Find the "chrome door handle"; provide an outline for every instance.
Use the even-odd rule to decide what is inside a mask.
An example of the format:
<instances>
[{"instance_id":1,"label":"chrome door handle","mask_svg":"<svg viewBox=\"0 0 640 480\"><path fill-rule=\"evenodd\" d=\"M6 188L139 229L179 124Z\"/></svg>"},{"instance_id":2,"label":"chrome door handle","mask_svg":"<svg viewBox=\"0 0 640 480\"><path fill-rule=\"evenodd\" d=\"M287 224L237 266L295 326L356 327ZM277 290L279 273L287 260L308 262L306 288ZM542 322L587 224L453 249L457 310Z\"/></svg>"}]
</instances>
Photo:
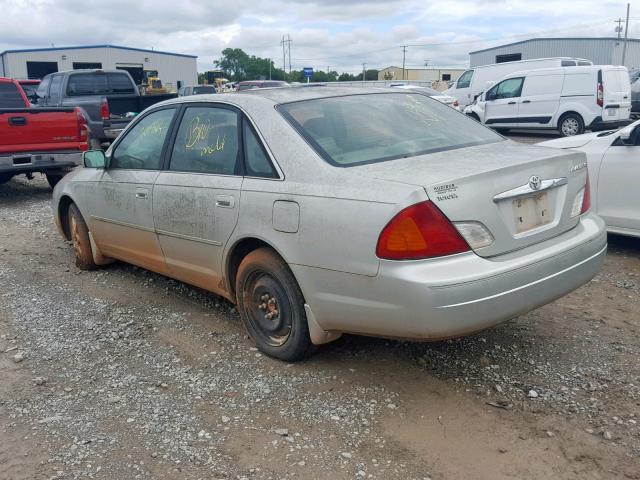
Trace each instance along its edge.
<instances>
[{"instance_id":1,"label":"chrome door handle","mask_svg":"<svg viewBox=\"0 0 640 480\"><path fill-rule=\"evenodd\" d=\"M148 191L136 191L135 196L138 199L147 199L148 197Z\"/></svg>"},{"instance_id":2,"label":"chrome door handle","mask_svg":"<svg viewBox=\"0 0 640 480\"><path fill-rule=\"evenodd\" d=\"M216 206L224 208L233 208L235 204L235 202L234 197L225 195L219 195L217 196L216 197Z\"/></svg>"}]
</instances>

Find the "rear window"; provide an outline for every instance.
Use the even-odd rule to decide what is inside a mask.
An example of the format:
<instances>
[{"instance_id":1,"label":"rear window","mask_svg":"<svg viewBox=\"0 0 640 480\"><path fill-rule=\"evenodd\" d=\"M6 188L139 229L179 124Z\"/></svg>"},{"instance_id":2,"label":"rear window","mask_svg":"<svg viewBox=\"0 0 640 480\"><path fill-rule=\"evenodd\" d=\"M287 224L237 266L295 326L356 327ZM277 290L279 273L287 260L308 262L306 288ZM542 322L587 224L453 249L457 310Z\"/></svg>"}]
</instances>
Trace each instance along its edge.
<instances>
[{"instance_id":1,"label":"rear window","mask_svg":"<svg viewBox=\"0 0 640 480\"><path fill-rule=\"evenodd\" d=\"M297 130L328 163L342 167L373 163L501 141L502 137L477 122L462 115L444 104L418 93L384 93L335 97L301 101L281 105L277 108Z\"/></svg>"},{"instance_id":2,"label":"rear window","mask_svg":"<svg viewBox=\"0 0 640 480\"><path fill-rule=\"evenodd\" d=\"M126 74L118 73L83 73L81 74L74 74L70 75L67 87L67 94L71 96L92 95L99 95L113 93L135 93L134 85Z\"/></svg>"},{"instance_id":3,"label":"rear window","mask_svg":"<svg viewBox=\"0 0 640 480\"><path fill-rule=\"evenodd\" d=\"M0 108L25 108L25 103L16 86L12 83L0 83Z\"/></svg>"},{"instance_id":4,"label":"rear window","mask_svg":"<svg viewBox=\"0 0 640 480\"><path fill-rule=\"evenodd\" d=\"M213 94L217 93L215 87L211 86L202 86L198 87L194 87L193 92L195 95L200 94Z\"/></svg>"}]
</instances>

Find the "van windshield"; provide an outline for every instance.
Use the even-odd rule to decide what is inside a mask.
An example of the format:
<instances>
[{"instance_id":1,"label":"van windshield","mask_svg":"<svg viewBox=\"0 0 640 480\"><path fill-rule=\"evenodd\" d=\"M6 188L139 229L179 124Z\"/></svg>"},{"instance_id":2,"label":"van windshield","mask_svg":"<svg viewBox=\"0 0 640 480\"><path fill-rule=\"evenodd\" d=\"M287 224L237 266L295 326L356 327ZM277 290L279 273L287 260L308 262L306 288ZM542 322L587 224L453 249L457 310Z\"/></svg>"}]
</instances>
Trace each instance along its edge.
<instances>
[{"instance_id":1,"label":"van windshield","mask_svg":"<svg viewBox=\"0 0 640 480\"><path fill-rule=\"evenodd\" d=\"M422 94L412 93L382 93L342 96L299 101L280 105L278 109L325 161L336 166L345 167L386 161L471 146L503 141L502 137L475 121L447 106Z\"/></svg>"}]
</instances>

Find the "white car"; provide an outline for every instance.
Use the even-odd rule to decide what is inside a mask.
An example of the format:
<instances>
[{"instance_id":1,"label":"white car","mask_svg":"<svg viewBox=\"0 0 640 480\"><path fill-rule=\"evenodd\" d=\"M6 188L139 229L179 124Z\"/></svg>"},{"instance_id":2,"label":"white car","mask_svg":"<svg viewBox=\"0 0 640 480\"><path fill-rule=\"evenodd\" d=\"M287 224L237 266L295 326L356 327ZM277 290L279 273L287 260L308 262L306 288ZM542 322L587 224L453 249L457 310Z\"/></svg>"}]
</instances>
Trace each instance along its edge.
<instances>
[{"instance_id":1,"label":"white car","mask_svg":"<svg viewBox=\"0 0 640 480\"><path fill-rule=\"evenodd\" d=\"M640 237L640 121L637 121L620 130L586 134L567 138L563 138L540 143L541 146L578 150L586 153L590 179L591 203L593 211L605 220L608 232L636 237Z\"/></svg>"},{"instance_id":2,"label":"white car","mask_svg":"<svg viewBox=\"0 0 640 480\"><path fill-rule=\"evenodd\" d=\"M401 84L397 85L391 85L392 87L415 91L426 95L434 99L459 111L460 111L460 105L456 98L428 87L421 86L417 85L407 84Z\"/></svg>"}]
</instances>

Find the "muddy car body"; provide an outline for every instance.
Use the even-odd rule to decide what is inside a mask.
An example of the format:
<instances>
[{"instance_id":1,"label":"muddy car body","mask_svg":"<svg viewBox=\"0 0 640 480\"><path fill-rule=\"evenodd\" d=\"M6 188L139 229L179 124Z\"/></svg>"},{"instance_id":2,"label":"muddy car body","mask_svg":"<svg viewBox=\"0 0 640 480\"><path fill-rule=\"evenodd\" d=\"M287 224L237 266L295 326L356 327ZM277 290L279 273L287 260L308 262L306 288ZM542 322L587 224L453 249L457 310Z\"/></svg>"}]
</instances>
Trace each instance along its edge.
<instances>
[{"instance_id":1,"label":"muddy car body","mask_svg":"<svg viewBox=\"0 0 640 480\"><path fill-rule=\"evenodd\" d=\"M301 358L313 344L330 342L343 332L427 340L447 338L483 329L549 302L587 282L600 268L607 248L603 221L588 211L587 174L584 154L515 144L444 105L421 94L390 89L331 88L287 88L214 96L185 97L152 107L138 117L107 152L86 154L86 167L65 178L54 192L53 211L63 235L74 240L79 265L88 269L117 258L206 289L236 302L247 329L263 352L288 360Z\"/></svg>"}]
</instances>

